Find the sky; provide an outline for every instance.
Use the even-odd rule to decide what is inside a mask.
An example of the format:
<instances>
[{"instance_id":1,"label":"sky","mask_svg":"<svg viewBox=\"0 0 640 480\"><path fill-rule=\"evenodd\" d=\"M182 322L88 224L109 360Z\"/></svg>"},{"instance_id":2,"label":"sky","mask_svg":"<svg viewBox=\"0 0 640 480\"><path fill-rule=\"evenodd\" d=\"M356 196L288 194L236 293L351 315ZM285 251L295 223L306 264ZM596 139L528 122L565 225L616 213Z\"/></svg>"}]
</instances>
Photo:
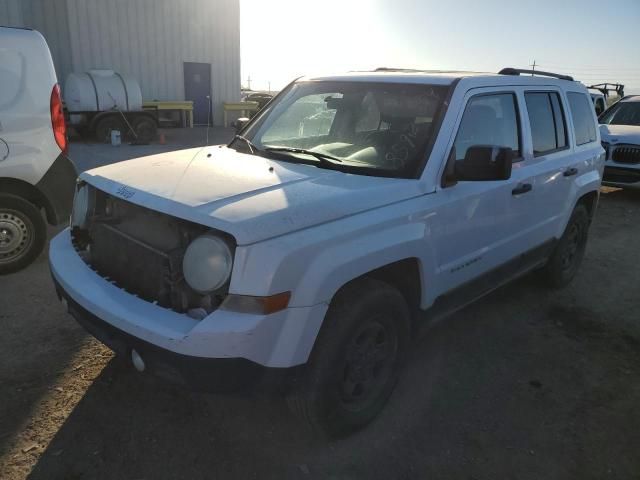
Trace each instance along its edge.
<instances>
[{"instance_id":1,"label":"sky","mask_svg":"<svg viewBox=\"0 0 640 480\"><path fill-rule=\"evenodd\" d=\"M496 72L507 66L529 68L535 59L537 69L569 74L586 84L613 82L626 84L626 93L640 93L640 0L539 0L535 1L469 0L241 0L241 57L243 86L247 88L250 76L251 88L278 90L298 76L372 69L380 66L427 69L449 69Z\"/></svg>"}]
</instances>

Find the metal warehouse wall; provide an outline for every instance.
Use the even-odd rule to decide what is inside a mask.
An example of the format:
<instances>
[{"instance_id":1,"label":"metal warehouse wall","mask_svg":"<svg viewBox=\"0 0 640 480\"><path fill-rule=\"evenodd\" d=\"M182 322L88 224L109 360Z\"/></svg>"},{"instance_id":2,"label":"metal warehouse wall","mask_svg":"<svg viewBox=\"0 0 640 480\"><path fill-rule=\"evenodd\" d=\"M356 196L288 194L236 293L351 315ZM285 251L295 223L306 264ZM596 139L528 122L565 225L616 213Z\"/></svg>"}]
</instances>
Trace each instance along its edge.
<instances>
[{"instance_id":1,"label":"metal warehouse wall","mask_svg":"<svg viewBox=\"0 0 640 480\"><path fill-rule=\"evenodd\" d=\"M21 0L0 0L0 26L21 27L23 26L23 18L21 8Z\"/></svg>"},{"instance_id":2,"label":"metal warehouse wall","mask_svg":"<svg viewBox=\"0 0 640 480\"><path fill-rule=\"evenodd\" d=\"M41 31L49 43L61 84L70 72L81 72L94 68L111 68L134 77L140 82L144 100L184 100L184 77L183 62L211 63L212 91L215 123L222 123L222 101L239 101L240 93L240 23L239 0L0 0L0 24L31 27Z\"/></svg>"},{"instance_id":3,"label":"metal warehouse wall","mask_svg":"<svg viewBox=\"0 0 640 480\"><path fill-rule=\"evenodd\" d=\"M184 77L183 62L211 63L212 94L216 124L222 122L222 101L238 101L240 96L240 0L67 0L74 71L83 71L93 68L113 67L138 79L142 87L142 94L145 100L175 100L184 98Z\"/></svg>"},{"instance_id":4,"label":"metal warehouse wall","mask_svg":"<svg viewBox=\"0 0 640 480\"><path fill-rule=\"evenodd\" d=\"M56 68L58 79L62 83L67 74L72 71L71 51L67 19L66 0L0 0L0 25L32 28L41 32L48 42Z\"/></svg>"}]
</instances>

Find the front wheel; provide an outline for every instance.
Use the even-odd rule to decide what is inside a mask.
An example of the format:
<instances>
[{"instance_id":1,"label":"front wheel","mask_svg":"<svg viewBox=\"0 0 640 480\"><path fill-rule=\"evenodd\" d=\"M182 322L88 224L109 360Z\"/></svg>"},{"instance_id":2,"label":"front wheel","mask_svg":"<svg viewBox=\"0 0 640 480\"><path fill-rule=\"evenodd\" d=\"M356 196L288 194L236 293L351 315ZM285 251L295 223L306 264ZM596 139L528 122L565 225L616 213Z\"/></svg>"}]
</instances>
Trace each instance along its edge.
<instances>
[{"instance_id":1,"label":"front wheel","mask_svg":"<svg viewBox=\"0 0 640 480\"><path fill-rule=\"evenodd\" d=\"M332 301L305 371L295 384L288 397L288 402L294 413L308 422L313 429L333 437L345 435L363 427L375 418L385 405L396 384L400 368L407 350L409 336L410 314L403 296L394 288L379 280L364 278L344 287Z\"/></svg>"},{"instance_id":2,"label":"front wheel","mask_svg":"<svg viewBox=\"0 0 640 480\"><path fill-rule=\"evenodd\" d=\"M33 204L18 196L7 194L0 194L0 275L15 272L27 266L34 261L43 249L46 242L46 225L40 211Z\"/></svg>"},{"instance_id":3,"label":"front wheel","mask_svg":"<svg viewBox=\"0 0 640 480\"><path fill-rule=\"evenodd\" d=\"M549 286L556 288L560 288L566 286L576 275L585 253L590 222L590 218L587 208L583 205L579 204L575 208L570 218L563 235L558 242L547 264L542 271L544 278Z\"/></svg>"}]
</instances>

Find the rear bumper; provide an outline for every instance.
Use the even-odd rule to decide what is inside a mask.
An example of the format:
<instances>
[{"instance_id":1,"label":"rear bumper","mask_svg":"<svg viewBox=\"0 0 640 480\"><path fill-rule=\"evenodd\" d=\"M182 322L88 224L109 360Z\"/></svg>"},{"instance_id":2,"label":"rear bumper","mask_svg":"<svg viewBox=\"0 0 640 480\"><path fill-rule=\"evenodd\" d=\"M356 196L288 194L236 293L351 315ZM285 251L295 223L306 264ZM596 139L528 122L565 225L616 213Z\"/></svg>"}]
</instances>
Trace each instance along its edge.
<instances>
[{"instance_id":1,"label":"rear bumper","mask_svg":"<svg viewBox=\"0 0 640 480\"><path fill-rule=\"evenodd\" d=\"M36 185L38 189L46 199L48 203L46 206L47 219L51 225L57 225L69 220L71 213L77 175L75 167L71 161L61 153L45 174Z\"/></svg>"}]
</instances>

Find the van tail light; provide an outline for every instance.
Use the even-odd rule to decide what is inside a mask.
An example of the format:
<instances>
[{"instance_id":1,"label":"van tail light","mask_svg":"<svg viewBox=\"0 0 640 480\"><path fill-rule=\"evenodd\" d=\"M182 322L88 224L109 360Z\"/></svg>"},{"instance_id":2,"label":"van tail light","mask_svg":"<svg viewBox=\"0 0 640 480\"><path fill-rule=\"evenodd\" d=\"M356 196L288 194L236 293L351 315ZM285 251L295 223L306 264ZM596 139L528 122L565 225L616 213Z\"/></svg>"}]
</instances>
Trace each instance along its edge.
<instances>
[{"instance_id":1,"label":"van tail light","mask_svg":"<svg viewBox=\"0 0 640 480\"><path fill-rule=\"evenodd\" d=\"M61 96L60 88L58 84L55 84L51 93L50 106L51 119L55 141L64 154L66 154L68 145L66 134L66 127Z\"/></svg>"}]
</instances>

